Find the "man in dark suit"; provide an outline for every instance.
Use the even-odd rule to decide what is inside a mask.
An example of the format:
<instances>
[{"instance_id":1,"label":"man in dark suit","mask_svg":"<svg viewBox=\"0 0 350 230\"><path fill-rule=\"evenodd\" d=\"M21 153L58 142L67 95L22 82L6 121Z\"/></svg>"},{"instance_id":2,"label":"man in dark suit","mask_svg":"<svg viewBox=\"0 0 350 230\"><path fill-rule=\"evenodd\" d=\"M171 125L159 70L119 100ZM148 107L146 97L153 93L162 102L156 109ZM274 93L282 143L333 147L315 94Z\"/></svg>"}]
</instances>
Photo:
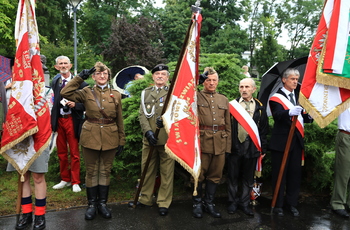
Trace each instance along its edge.
<instances>
[{"instance_id":1,"label":"man in dark suit","mask_svg":"<svg viewBox=\"0 0 350 230\"><path fill-rule=\"evenodd\" d=\"M297 104L299 95L295 92L300 74L298 70L294 69L287 69L284 73L282 79L283 87L278 90L277 93L270 98L269 103L274 121L269 148L272 154L272 180L273 192L275 188L288 137L292 122L293 116L298 116L298 120L290 147L288 158L285 167L285 172L282 179L274 210L274 213L279 216L283 216L284 215L283 211L284 193L286 193L286 206L293 216L299 216L299 212L296 208L298 201L298 197L300 190L301 179L302 169L301 171L304 145L304 137L303 122L308 123L312 122L312 118L307 114L303 113L303 108Z\"/></svg>"},{"instance_id":2,"label":"man in dark suit","mask_svg":"<svg viewBox=\"0 0 350 230\"><path fill-rule=\"evenodd\" d=\"M60 94L61 89L74 77L70 72L72 65L69 58L65 56L60 56L56 58L56 63L55 67L60 73L56 75L52 81L52 89L54 92L54 102L51 115L51 120L52 130L58 134L56 143L58 158L59 156L61 182L52 187L55 189L61 189L67 186L73 185L73 192L80 192L81 188L79 187L80 181L80 155L78 142L85 109L84 105L81 103L76 103L62 98ZM79 88L83 88L89 84L83 82ZM69 147L70 154L68 154L68 145ZM70 161L68 160L68 156L70 156Z\"/></svg>"}]
</instances>

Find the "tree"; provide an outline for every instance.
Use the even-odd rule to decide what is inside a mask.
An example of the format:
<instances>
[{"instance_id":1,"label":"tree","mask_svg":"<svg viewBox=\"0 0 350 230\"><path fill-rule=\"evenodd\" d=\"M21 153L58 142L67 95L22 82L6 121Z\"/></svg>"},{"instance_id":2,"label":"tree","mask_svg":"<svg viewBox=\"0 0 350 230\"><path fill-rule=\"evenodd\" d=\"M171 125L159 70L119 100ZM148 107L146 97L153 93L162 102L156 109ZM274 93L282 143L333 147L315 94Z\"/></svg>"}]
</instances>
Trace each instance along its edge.
<instances>
[{"instance_id":1,"label":"tree","mask_svg":"<svg viewBox=\"0 0 350 230\"><path fill-rule=\"evenodd\" d=\"M136 23L131 23L124 17L113 22L112 27L112 32L109 39L104 48L102 54L105 60L109 61L113 71L118 71L121 69L131 65L141 65L147 68L153 68L156 64L166 61L161 57L163 56L161 40L162 39L162 35L160 31L160 27L157 21L142 16L137 18Z\"/></svg>"},{"instance_id":2,"label":"tree","mask_svg":"<svg viewBox=\"0 0 350 230\"><path fill-rule=\"evenodd\" d=\"M278 20L284 25L285 29L287 29L291 44L288 56L288 59L291 59L301 57L296 55L297 49L302 45L306 45L310 47L312 43L312 38L317 28L322 9L323 0L311 0L307 1L299 0L284 0L281 4L277 6L276 11L278 16Z\"/></svg>"},{"instance_id":3,"label":"tree","mask_svg":"<svg viewBox=\"0 0 350 230\"><path fill-rule=\"evenodd\" d=\"M4 56L14 56L15 50L16 49L15 44L14 33L15 21L16 13L18 2L6 0L0 0L0 33L1 43L0 54Z\"/></svg>"}]
</instances>

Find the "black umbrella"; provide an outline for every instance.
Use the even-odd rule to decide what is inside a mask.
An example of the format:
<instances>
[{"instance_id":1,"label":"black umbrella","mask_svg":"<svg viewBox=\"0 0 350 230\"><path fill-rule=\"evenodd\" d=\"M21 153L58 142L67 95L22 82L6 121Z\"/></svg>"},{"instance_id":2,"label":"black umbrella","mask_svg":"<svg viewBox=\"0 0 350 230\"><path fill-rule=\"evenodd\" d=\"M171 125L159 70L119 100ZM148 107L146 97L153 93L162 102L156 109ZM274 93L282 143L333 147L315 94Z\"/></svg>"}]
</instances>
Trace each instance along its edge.
<instances>
[{"instance_id":1,"label":"black umbrella","mask_svg":"<svg viewBox=\"0 0 350 230\"><path fill-rule=\"evenodd\" d=\"M148 73L149 72L145 67L136 65L134 66L130 66L123 69L116 74L112 81L113 81L113 85L114 89L118 90L120 93L125 94L125 88L126 84L134 79L135 74L140 73L138 74L144 75Z\"/></svg>"},{"instance_id":2,"label":"black umbrella","mask_svg":"<svg viewBox=\"0 0 350 230\"><path fill-rule=\"evenodd\" d=\"M267 109L268 115L270 115L270 109L268 103L269 98L280 88L283 86L281 78L285 70L289 68L293 68L298 69L300 73L299 82L301 84L304 74L307 61L307 56L277 63L276 63L264 74L263 74L259 93L258 94L258 99L265 105ZM300 87L297 87L296 93L299 93Z\"/></svg>"}]
</instances>

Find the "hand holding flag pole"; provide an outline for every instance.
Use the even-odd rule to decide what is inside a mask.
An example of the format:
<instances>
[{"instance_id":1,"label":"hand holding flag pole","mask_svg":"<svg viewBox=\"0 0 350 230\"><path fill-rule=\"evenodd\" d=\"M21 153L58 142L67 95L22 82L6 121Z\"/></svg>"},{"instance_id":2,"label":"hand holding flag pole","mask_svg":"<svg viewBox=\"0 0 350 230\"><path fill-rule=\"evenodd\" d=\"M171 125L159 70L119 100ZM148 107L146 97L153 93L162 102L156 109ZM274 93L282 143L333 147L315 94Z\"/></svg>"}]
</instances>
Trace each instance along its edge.
<instances>
[{"instance_id":1,"label":"hand holding flag pole","mask_svg":"<svg viewBox=\"0 0 350 230\"><path fill-rule=\"evenodd\" d=\"M191 36L191 29L193 25L195 22L195 20L191 20L186 35L177 64L175 71L174 70L174 75L169 88L168 94L165 100L162 112L161 111L161 116L164 114L167 109L171 96L173 92L174 86L177 81L178 74L181 66L184 55L185 55L188 44L188 42ZM134 197L134 201L132 207L135 208L137 204L139 197L144 181L149 165L154 150L154 146L150 145L150 148L148 156L143 169L142 175L140 179L139 185ZM194 14L200 12L200 9L199 5L200 1L197 0L196 5L191 7L192 11ZM157 138L159 134L160 129L158 126L154 134L155 138ZM198 70L198 68L195 69Z\"/></svg>"}]
</instances>

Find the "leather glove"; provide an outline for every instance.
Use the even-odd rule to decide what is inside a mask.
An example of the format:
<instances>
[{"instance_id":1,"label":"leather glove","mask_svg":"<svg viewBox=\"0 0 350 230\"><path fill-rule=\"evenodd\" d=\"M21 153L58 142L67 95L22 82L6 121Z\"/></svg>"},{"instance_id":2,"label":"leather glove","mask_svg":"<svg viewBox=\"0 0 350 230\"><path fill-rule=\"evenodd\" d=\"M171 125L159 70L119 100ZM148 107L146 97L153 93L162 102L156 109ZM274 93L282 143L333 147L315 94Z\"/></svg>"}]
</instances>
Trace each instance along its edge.
<instances>
[{"instance_id":1,"label":"leather glove","mask_svg":"<svg viewBox=\"0 0 350 230\"><path fill-rule=\"evenodd\" d=\"M289 116L296 116L300 115L303 110L303 109L302 107L297 105L297 106L292 107L289 111Z\"/></svg>"},{"instance_id":2,"label":"leather glove","mask_svg":"<svg viewBox=\"0 0 350 230\"><path fill-rule=\"evenodd\" d=\"M150 130L145 133L145 137L146 137L148 141L151 146L155 146L157 143L158 139L154 136L154 132L151 130Z\"/></svg>"},{"instance_id":3,"label":"leather glove","mask_svg":"<svg viewBox=\"0 0 350 230\"><path fill-rule=\"evenodd\" d=\"M90 68L92 69L85 69L80 72L79 75L82 79L86 80L91 74L95 72L96 68L95 70L95 67Z\"/></svg>"},{"instance_id":4,"label":"leather glove","mask_svg":"<svg viewBox=\"0 0 350 230\"><path fill-rule=\"evenodd\" d=\"M199 82L197 83L202 84L203 84L203 83L208 77L208 71L204 72L204 73L200 75L199 80Z\"/></svg>"},{"instance_id":5,"label":"leather glove","mask_svg":"<svg viewBox=\"0 0 350 230\"><path fill-rule=\"evenodd\" d=\"M159 129L164 127L163 121L161 117L160 116L156 118L156 123L158 129L159 127Z\"/></svg>"},{"instance_id":6,"label":"leather glove","mask_svg":"<svg viewBox=\"0 0 350 230\"><path fill-rule=\"evenodd\" d=\"M124 147L124 146L119 145L117 148L116 154L115 157L119 156L123 151Z\"/></svg>"}]
</instances>

